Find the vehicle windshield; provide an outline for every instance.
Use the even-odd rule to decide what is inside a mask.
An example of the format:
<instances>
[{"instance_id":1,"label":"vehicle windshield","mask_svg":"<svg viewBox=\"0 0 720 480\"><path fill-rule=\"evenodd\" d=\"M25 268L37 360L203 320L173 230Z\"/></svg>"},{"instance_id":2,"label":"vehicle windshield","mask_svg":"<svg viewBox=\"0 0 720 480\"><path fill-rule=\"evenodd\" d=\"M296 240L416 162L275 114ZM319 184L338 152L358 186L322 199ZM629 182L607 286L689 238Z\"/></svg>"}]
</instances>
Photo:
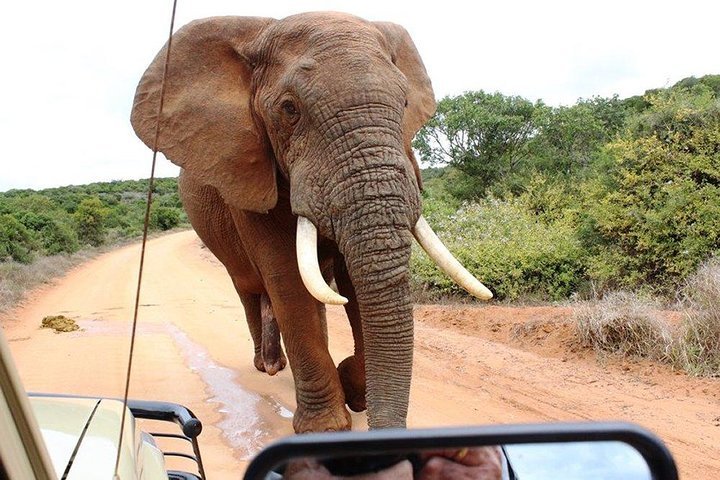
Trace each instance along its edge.
<instances>
[{"instance_id":1,"label":"vehicle windshield","mask_svg":"<svg viewBox=\"0 0 720 480\"><path fill-rule=\"evenodd\" d=\"M685 478L710 478L720 467L717 408L720 372L720 228L720 119L720 72L715 45L720 6L697 0L671 3L522 1L404 5L373 0L351 5L333 0L242 4L225 0L178 2L167 78L163 76L172 2L125 1L115 5L80 0L42 5L14 1L0 30L5 69L0 81L3 172L0 176L0 323L26 392L118 399L124 397L136 302L138 319L128 394L131 399L182 403L204 422L200 441L208 478L236 478L263 447L282 437L308 431L608 420L636 422L668 442ZM517 446L510 460L537 470L545 458ZM145 218L154 142L159 150L149 213ZM193 462L169 457L169 469L193 470ZM307 248L315 262L296 256L303 237L313 239ZM145 220L149 229L140 286L141 243ZM476 282L494 297L483 302ZM635 475L635 460L621 461ZM156 428L140 419L139 430Z\"/></svg>"}]
</instances>

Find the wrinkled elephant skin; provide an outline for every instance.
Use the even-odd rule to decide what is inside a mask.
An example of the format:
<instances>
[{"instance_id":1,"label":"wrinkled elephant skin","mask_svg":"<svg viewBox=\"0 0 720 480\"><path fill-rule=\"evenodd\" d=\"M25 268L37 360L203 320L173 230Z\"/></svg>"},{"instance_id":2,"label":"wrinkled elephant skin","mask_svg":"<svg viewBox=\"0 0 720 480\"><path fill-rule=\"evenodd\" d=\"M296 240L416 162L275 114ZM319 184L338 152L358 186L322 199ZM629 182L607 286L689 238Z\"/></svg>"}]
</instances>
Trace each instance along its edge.
<instances>
[{"instance_id":1,"label":"wrinkled elephant skin","mask_svg":"<svg viewBox=\"0 0 720 480\"><path fill-rule=\"evenodd\" d=\"M367 407L370 428L405 427L412 365L413 326L408 267L413 229L420 215L420 172L411 148L412 138L434 111L435 103L430 80L408 33L399 25L367 21L340 13L310 13L278 20L252 17L218 17L195 21L174 33L157 148L182 169L179 184L182 201L197 234L225 266L242 301L256 348L255 366L272 374L285 366L277 328L281 334L295 381L297 405L293 426L297 432L350 429L350 417L345 404L358 411ZM295 253L297 216L305 217L317 228L319 267L326 280L335 279L340 293L349 300L346 307L355 342L355 352L336 369L327 349L324 305L312 297L302 282ZM147 70L137 88L131 122L140 139L153 148L165 55L164 47Z\"/></svg>"}]
</instances>

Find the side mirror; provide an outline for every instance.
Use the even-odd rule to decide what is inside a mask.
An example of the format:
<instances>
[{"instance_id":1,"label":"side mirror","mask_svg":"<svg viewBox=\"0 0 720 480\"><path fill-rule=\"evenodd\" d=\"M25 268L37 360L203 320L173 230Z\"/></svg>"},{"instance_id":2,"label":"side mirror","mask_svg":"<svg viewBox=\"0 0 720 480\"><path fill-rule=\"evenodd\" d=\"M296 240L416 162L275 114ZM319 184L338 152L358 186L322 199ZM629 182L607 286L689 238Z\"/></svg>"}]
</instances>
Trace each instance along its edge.
<instances>
[{"instance_id":1,"label":"side mirror","mask_svg":"<svg viewBox=\"0 0 720 480\"><path fill-rule=\"evenodd\" d=\"M627 423L584 423L568 424L551 424L505 425L408 430L401 429L311 434L291 436L271 444L258 454L249 465L244 478L248 480L307 478L333 478L369 473L362 478L459 478L458 474L427 476L424 463L436 453L450 462L471 452L497 451L502 463L502 476L482 474L482 469L467 469L461 478L475 479L498 478L528 480L539 479L567 479L678 480L677 466L667 448L655 435L636 425ZM404 477L398 475L398 464L408 460L412 466L404 464ZM302 465L310 466L311 471L302 473ZM493 450L481 448L493 446L501 447ZM383 471L392 473L383 477ZM468 462L460 462L462 468Z\"/></svg>"}]
</instances>

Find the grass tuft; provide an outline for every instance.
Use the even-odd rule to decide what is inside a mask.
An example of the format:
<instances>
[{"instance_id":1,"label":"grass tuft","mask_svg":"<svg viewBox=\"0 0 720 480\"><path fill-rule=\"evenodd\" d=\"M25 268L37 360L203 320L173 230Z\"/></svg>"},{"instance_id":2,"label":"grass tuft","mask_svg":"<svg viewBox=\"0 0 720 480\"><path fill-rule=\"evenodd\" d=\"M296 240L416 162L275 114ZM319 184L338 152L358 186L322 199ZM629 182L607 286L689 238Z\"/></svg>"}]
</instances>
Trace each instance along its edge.
<instances>
[{"instance_id":1,"label":"grass tuft","mask_svg":"<svg viewBox=\"0 0 720 480\"><path fill-rule=\"evenodd\" d=\"M626 356L666 360L671 349L672 341L668 325L658 314L659 306L651 300L632 293L620 291L608 294L602 300L582 303L575 307L574 316L579 337L584 344L593 348L597 351L614 353Z\"/></svg>"},{"instance_id":2,"label":"grass tuft","mask_svg":"<svg viewBox=\"0 0 720 480\"><path fill-rule=\"evenodd\" d=\"M689 278L683 290L685 310L685 316L672 352L673 364L694 375L720 377L720 258L713 257L701 266L695 274Z\"/></svg>"}]
</instances>

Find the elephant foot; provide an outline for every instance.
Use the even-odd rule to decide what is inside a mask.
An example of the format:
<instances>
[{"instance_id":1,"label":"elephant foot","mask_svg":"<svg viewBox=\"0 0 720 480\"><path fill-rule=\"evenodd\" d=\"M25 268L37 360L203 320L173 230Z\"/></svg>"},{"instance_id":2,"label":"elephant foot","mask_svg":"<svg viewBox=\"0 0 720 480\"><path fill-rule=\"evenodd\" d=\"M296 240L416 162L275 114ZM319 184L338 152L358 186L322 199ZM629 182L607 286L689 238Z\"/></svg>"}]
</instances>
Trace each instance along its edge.
<instances>
[{"instance_id":1,"label":"elephant foot","mask_svg":"<svg viewBox=\"0 0 720 480\"><path fill-rule=\"evenodd\" d=\"M261 318L262 330L260 351L263 370L271 376L273 376L285 367L287 363L281 344L281 336L278 324L270 301L266 293L261 296ZM256 359L256 368L258 367L257 358Z\"/></svg>"},{"instance_id":2,"label":"elephant foot","mask_svg":"<svg viewBox=\"0 0 720 480\"><path fill-rule=\"evenodd\" d=\"M261 351L261 357L265 372L272 376L281 370L286 367L287 361L280 343L280 335L278 330L269 332L264 329L263 333Z\"/></svg>"},{"instance_id":3,"label":"elephant foot","mask_svg":"<svg viewBox=\"0 0 720 480\"><path fill-rule=\"evenodd\" d=\"M279 357L271 358L267 358L263 353L259 352L254 355L253 364L258 371L266 373L271 376L275 375L286 367L287 363L286 357L281 350Z\"/></svg>"},{"instance_id":4,"label":"elephant foot","mask_svg":"<svg viewBox=\"0 0 720 480\"><path fill-rule=\"evenodd\" d=\"M315 408L311 409L304 407L298 406L293 419L293 427L296 433L324 432L329 431L342 431L351 429L352 423L350 415L344 404L329 406L326 408Z\"/></svg>"},{"instance_id":5,"label":"elephant foot","mask_svg":"<svg viewBox=\"0 0 720 480\"><path fill-rule=\"evenodd\" d=\"M341 362L337 368L347 404L350 409L355 412L361 412L367 410L366 395L366 382L364 368L362 368L354 355L348 357Z\"/></svg>"},{"instance_id":6,"label":"elephant foot","mask_svg":"<svg viewBox=\"0 0 720 480\"><path fill-rule=\"evenodd\" d=\"M262 362L263 360L264 370L268 375L273 376L286 367L287 361L285 355L281 353L279 358L270 359L263 357Z\"/></svg>"}]
</instances>

